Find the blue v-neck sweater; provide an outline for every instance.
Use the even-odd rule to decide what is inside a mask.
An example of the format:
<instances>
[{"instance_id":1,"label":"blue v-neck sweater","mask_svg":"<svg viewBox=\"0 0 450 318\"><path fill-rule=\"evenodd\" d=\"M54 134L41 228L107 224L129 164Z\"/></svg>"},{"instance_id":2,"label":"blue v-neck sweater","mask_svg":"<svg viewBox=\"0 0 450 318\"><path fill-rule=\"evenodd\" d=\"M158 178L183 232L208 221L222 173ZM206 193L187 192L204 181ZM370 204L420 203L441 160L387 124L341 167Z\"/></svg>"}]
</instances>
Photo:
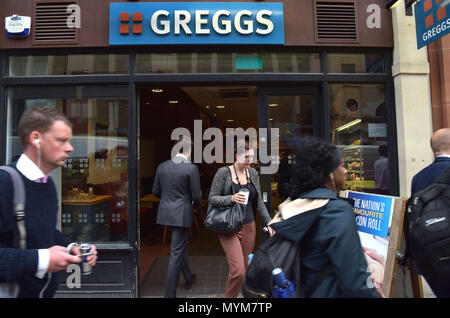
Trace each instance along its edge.
<instances>
[{"instance_id":1,"label":"blue v-neck sweater","mask_svg":"<svg viewBox=\"0 0 450 318\"><path fill-rule=\"evenodd\" d=\"M21 174L26 192L25 222L27 235L27 250L12 249L15 220L13 213L13 186L9 174L0 170L0 282L15 281L19 283L20 289L19 297L52 297L56 291L57 283L56 272L51 275L46 274L42 280L35 276L38 266L38 249L45 249L55 245L67 246L71 242L56 229L58 206L56 189L53 181L50 177L47 183L38 183L30 180ZM15 163L10 166L16 167Z\"/></svg>"}]
</instances>

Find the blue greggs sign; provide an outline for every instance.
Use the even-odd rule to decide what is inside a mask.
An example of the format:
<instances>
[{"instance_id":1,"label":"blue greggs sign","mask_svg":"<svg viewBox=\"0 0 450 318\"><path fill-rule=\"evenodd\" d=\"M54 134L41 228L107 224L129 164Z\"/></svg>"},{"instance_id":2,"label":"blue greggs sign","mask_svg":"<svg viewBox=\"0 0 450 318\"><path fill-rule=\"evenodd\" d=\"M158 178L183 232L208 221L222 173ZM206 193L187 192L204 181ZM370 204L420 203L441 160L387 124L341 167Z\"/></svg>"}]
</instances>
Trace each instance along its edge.
<instances>
[{"instance_id":1,"label":"blue greggs sign","mask_svg":"<svg viewBox=\"0 0 450 318\"><path fill-rule=\"evenodd\" d=\"M182 2L134 3L110 3L109 45L136 45L225 44L284 44L283 4L279 3L211 2Z\"/></svg>"},{"instance_id":2,"label":"blue greggs sign","mask_svg":"<svg viewBox=\"0 0 450 318\"><path fill-rule=\"evenodd\" d=\"M450 8L444 4L443 0L423 0L415 4L414 10L416 26L417 45L419 49L436 40L442 37L450 32Z\"/></svg>"}]
</instances>

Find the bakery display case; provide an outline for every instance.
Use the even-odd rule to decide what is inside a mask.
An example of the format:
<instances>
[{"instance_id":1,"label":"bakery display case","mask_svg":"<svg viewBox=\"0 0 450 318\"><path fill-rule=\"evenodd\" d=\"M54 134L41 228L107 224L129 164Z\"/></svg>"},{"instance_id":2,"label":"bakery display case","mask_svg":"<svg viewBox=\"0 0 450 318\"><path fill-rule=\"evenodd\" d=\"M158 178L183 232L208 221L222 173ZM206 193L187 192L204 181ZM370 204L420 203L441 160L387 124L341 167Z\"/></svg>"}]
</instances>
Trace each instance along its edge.
<instances>
[{"instance_id":1,"label":"bakery display case","mask_svg":"<svg viewBox=\"0 0 450 318\"><path fill-rule=\"evenodd\" d=\"M373 165L371 165L373 160L371 147L356 145L352 145L348 146L341 146L342 155L347 169L347 178L345 184L345 190L362 191L373 189L375 188L375 183L373 173Z\"/></svg>"}]
</instances>

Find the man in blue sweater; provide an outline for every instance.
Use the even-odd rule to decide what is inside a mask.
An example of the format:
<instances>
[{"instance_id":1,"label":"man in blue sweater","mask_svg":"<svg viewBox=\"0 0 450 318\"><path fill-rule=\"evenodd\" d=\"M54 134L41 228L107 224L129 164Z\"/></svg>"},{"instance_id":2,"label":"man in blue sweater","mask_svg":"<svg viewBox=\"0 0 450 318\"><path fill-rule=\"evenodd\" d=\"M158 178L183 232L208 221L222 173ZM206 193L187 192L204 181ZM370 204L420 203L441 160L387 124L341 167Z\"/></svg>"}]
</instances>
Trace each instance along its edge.
<instances>
[{"instance_id":1,"label":"man in blue sweater","mask_svg":"<svg viewBox=\"0 0 450 318\"><path fill-rule=\"evenodd\" d=\"M72 243L56 229L58 206L57 192L53 180L48 175L53 169L63 166L65 161L73 150L71 143L72 133L72 125L65 116L53 109L45 107L34 107L24 112L19 122L19 135L24 151L18 161L10 165L18 170L23 180L26 193L25 216L26 237L27 249L13 249L13 234L16 223L13 213L13 186L10 176L0 169L0 283L5 283L14 287L10 289L10 296L14 296L31 298L38 297L53 297L57 287L57 281L56 272L65 269L69 264L80 263L82 259L74 255L80 254L80 250L76 243ZM91 250L94 254L87 259L90 265L94 267L97 257L96 247L92 245Z\"/></svg>"}]
</instances>

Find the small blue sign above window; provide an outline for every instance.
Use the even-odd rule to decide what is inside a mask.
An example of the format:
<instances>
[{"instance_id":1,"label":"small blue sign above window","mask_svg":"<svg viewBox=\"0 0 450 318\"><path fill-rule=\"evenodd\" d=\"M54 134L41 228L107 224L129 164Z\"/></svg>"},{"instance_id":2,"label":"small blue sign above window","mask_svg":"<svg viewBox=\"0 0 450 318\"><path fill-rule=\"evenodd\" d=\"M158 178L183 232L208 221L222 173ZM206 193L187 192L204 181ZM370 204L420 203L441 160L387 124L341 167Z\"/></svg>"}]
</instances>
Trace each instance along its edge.
<instances>
[{"instance_id":1,"label":"small blue sign above window","mask_svg":"<svg viewBox=\"0 0 450 318\"><path fill-rule=\"evenodd\" d=\"M450 32L450 8L441 1L431 0L423 0L415 4L414 9L416 27L417 45L419 49L442 37Z\"/></svg>"},{"instance_id":2,"label":"small blue sign above window","mask_svg":"<svg viewBox=\"0 0 450 318\"><path fill-rule=\"evenodd\" d=\"M185 44L189 45L196 44L244 44L263 45L284 44L283 3L254 3L238 2L234 3L222 2L184 2L134 3L110 3L109 45L176 45Z\"/></svg>"}]
</instances>

